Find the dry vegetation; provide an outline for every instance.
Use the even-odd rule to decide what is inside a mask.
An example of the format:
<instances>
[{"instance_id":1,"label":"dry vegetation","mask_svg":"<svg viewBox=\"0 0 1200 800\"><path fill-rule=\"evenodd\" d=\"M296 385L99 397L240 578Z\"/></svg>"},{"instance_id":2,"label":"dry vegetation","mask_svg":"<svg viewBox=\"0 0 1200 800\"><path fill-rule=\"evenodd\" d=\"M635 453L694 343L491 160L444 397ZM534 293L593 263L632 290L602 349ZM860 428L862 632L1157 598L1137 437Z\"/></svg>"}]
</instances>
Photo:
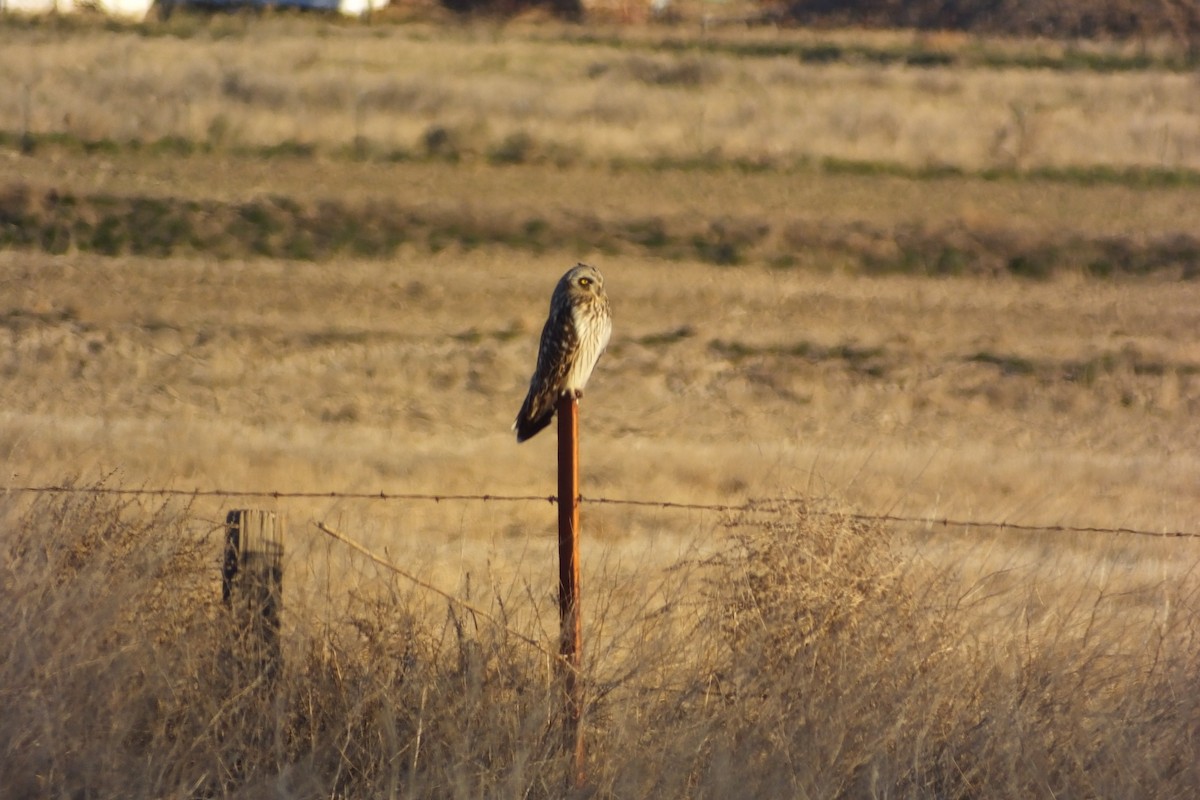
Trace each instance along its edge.
<instances>
[{"instance_id":1,"label":"dry vegetation","mask_svg":"<svg viewBox=\"0 0 1200 800\"><path fill-rule=\"evenodd\" d=\"M414 26L320 27L288 21L262 27L235 20L207 29L171 29L185 35L143 36L84 28L65 36L50 28L0 30L0 64L9 90L0 95L0 117L11 131L21 120L33 134L63 136L86 142L166 142L177 148L281 148L283 152L345 152L379 158L487 156L499 161L719 163L733 159L772 167L825 158L964 170L1102 167L1200 170L1200 116L1194 72L1168 59L1121 62L1118 48L1102 53L1124 68L1114 73L1079 69L1062 50L978 48L974 40L865 39L867 46L775 34L745 34L726 39L548 37L487 26L450 31Z\"/></svg>"},{"instance_id":2,"label":"dry vegetation","mask_svg":"<svg viewBox=\"0 0 1200 800\"><path fill-rule=\"evenodd\" d=\"M996 543L1008 564L969 578L896 553L886 532L804 503L760 507L728 521L724 540L708 558L681 561L633 591L622 581L602 582L590 602L587 731L590 753L586 793L618 797L863 797L1189 796L1197 785L1194 734L1197 656L1195 584L1189 570L1149 568L1149 562L1178 563L1178 544L1091 544L1075 559L1057 542L1031 563L1020 541ZM236 682L228 622L211 589L211 543L194 532L186 509L144 509L77 497L40 501L6 522L3 622L14 644L0 661L6 712L0 726L5 757L0 773L10 797L214 797L566 796L570 768L558 749L556 690L546 654L508 629L552 643L552 601L519 580L486 587L488 608L509 627L496 626L452 605L439 615L422 613L408 588L343 560L338 588L288 608L283 674L273 686Z\"/></svg>"},{"instance_id":3,"label":"dry vegetation","mask_svg":"<svg viewBox=\"0 0 1200 800\"><path fill-rule=\"evenodd\" d=\"M0 445L9 484L552 495L553 437L515 446L508 428L527 381L550 286L576 258L605 270L616 314L616 336L583 402L584 495L750 505L738 514L585 504L584 583L589 797L1188 797L1198 793L1196 540L872 524L850 512L1194 531L1200 491L1200 306L1195 79L1162 66L1106 74L1015 66L1042 44L952 42L941 67L853 58L820 65L766 47L816 47L809 34L732 34L684 52L648 34L601 38L536 29L332 26L299 19L185 21L141 29L31 25L0 28L0 65L29 91L0 94L0 120L15 120L0 151ZM13 644L0 659L0 784L11 797L562 797L570 766L557 750L552 508L543 502L452 503L260 498L289 517L283 671L275 688L236 685L219 587L220 520L235 501L10 493L0 509L0 623ZM470 613L320 534L320 520L502 622ZM1033 108L1042 130L1017 153L984 145ZM895 38L834 33L825 40L861 53L908 52ZM998 69L980 62L978 46L1011 60Z\"/></svg>"}]
</instances>

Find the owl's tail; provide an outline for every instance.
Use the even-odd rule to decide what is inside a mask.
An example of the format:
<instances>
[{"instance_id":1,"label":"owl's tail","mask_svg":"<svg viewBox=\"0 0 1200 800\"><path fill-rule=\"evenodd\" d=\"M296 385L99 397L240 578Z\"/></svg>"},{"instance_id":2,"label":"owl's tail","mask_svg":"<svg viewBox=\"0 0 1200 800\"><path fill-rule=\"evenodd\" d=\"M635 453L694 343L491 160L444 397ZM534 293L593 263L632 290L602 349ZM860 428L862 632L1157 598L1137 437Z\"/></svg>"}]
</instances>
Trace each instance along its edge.
<instances>
[{"instance_id":1,"label":"owl's tail","mask_svg":"<svg viewBox=\"0 0 1200 800\"><path fill-rule=\"evenodd\" d=\"M534 409L533 392L524 401L513 425L518 443L523 442L531 438L549 425L553 417L554 411L554 405L543 408Z\"/></svg>"}]
</instances>

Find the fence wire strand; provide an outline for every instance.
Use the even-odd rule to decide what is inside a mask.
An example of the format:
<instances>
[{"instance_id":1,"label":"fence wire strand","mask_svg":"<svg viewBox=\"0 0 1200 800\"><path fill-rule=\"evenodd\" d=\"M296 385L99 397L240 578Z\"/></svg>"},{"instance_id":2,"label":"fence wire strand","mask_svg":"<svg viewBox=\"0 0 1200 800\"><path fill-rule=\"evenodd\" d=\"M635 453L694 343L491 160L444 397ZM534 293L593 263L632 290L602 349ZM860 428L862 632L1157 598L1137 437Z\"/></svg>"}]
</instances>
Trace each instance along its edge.
<instances>
[{"instance_id":1,"label":"fence wire strand","mask_svg":"<svg viewBox=\"0 0 1200 800\"><path fill-rule=\"evenodd\" d=\"M525 503L532 502L558 504L557 495L456 494L376 492L246 490L156 488L80 487L65 485L0 487L0 494L32 493L37 494L102 494L124 496L148 496L238 499L314 499L450 503L481 502ZM997 530L1001 531L1129 535L1156 538L1200 538L1200 531L1182 530L1152 530L1121 526L1116 527L1018 523L1005 521L987 521L927 516L810 510L809 513L819 516L838 516L858 521L920 525L930 527ZM769 508L776 505L804 502L801 497L776 497L756 499L740 503L701 503L605 497L580 496L581 504L720 513L742 513Z\"/></svg>"},{"instance_id":2,"label":"fence wire strand","mask_svg":"<svg viewBox=\"0 0 1200 800\"><path fill-rule=\"evenodd\" d=\"M418 586L442 597L452 604L464 609L515 636L552 659L557 658L536 639L510 627L502 621L483 609L443 590L403 569L389 560L382 557L357 541L321 522L316 522L316 528L329 537L339 541L368 558L374 563L404 578Z\"/></svg>"}]
</instances>

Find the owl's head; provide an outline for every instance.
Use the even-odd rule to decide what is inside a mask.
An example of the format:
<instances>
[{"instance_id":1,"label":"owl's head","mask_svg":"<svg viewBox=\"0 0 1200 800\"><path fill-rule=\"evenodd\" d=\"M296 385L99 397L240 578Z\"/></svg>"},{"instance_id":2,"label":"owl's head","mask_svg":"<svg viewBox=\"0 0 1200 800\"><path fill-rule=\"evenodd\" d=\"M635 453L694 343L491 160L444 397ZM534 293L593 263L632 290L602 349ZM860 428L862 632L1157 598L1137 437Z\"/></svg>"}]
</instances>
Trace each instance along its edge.
<instances>
[{"instance_id":1,"label":"owl's head","mask_svg":"<svg viewBox=\"0 0 1200 800\"><path fill-rule=\"evenodd\" d=\"M564 274L559 284L559 288L574 299L586 297L604 297L605 295L603 275L594 266L578 263Z\"/></svg>"}]
</instances>

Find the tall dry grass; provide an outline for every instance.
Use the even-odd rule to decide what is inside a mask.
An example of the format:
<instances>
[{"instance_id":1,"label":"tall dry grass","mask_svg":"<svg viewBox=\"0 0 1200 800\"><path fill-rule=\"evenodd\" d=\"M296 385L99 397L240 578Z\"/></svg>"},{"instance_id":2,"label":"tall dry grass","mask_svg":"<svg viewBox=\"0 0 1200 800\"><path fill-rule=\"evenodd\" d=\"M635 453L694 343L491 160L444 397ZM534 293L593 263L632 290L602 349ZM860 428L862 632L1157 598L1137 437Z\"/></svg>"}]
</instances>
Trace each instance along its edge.
<instances>
[{"instance_id":1,"label":"tall dry grass","mask_svg":"<svg viewBox=\"0 0 1200 800\"><path fill-rule=\"evenodd\" d=\"M1078 593L1049 594L1039 567L994 570L968 578L919 555L918 539L853 520L826 503L757 506L730 520L714 550L644 574L638 591L611 581L587 587L587 782L578 792L567 789L569 762L558 749L558 693L546 655L520 637L553 643L552 607L528 575L523 600L502 585L482 589L497 626L451 603L429 613L406 586L363 570L322 598L332 617L295 601L285 609L284 668L274 687L232 679L229 621L219 603L218 540L187 507L143 505L85 494L5 500L1 618L11 643L0 661L5 713L0 720L0 779L9 797L560 797L566 795L613 797L1185 797L1200 789L1195 728L1198 657L1194 551L1175 550L1177 569L1149 585L1087 571L1071 579Z\"/></svg>"}]
</instances>

